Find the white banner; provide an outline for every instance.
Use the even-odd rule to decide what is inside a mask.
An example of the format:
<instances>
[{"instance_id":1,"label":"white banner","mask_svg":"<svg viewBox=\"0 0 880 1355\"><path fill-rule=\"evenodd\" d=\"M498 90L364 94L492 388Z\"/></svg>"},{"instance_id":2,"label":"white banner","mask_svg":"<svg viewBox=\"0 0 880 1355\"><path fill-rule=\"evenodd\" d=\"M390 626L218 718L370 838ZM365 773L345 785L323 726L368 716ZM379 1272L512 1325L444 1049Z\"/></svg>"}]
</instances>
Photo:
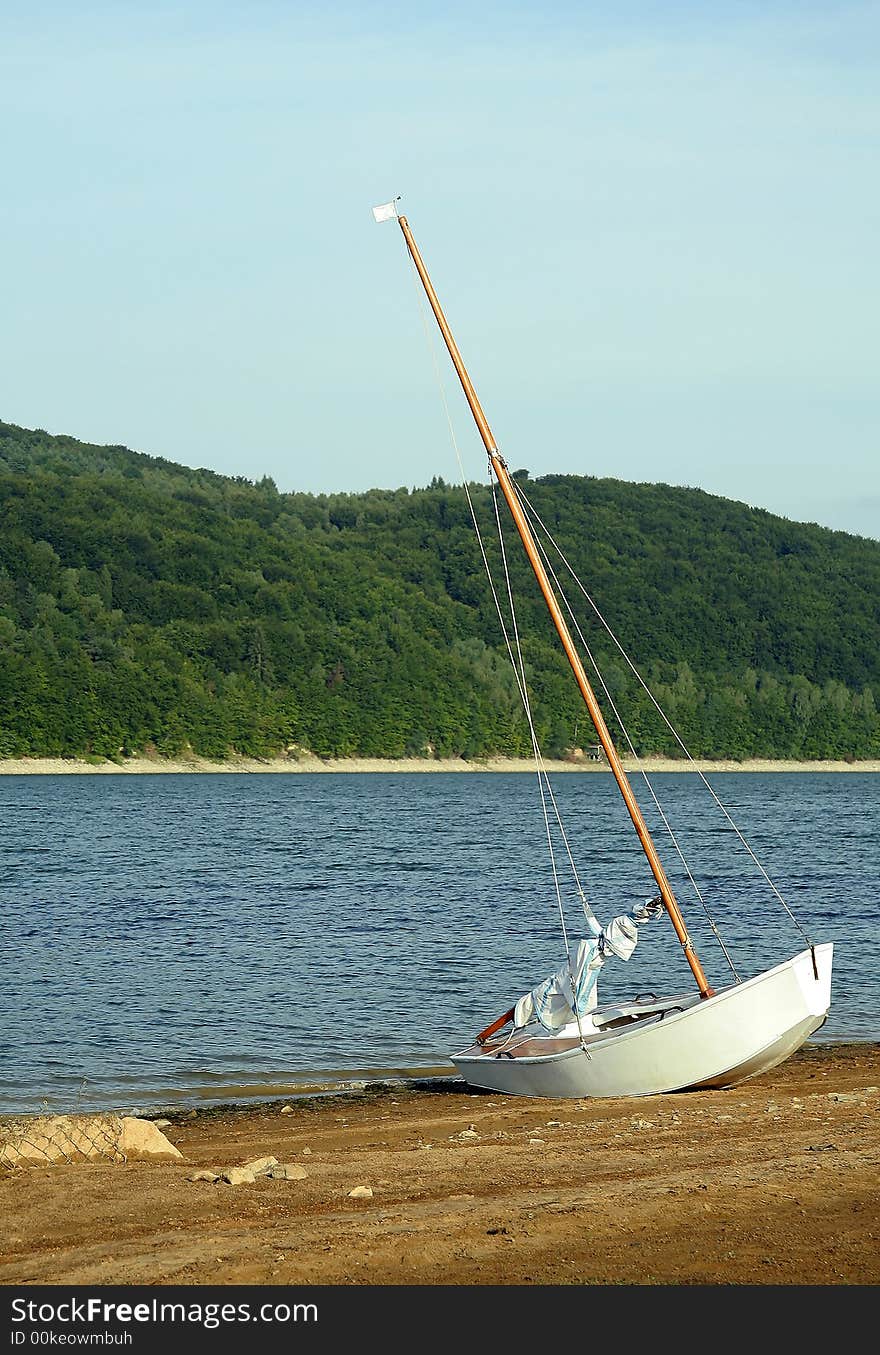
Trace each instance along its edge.
<instances>
[{"instance_id":1,"label":"white banner","mask_svg":"<svg viewBox=\"0 0 880 1355\"><path fill-rule=\"evenodd\" d=\"M394 201L382 205L373 207L372 210L375 222L379 223L396 218L397 214L396 206Z\"/></svg>"}]
</instances>

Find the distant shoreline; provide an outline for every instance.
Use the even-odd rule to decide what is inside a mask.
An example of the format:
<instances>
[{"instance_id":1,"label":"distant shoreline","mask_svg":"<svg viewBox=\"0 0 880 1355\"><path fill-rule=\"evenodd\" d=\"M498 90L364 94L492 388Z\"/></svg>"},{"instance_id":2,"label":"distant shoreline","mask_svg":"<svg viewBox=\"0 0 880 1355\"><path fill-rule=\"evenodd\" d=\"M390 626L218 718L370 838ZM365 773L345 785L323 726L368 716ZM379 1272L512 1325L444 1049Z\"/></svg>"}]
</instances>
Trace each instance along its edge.
<instances>
[{"instance_id":1,"label":"distant shoreline","mask_svg":"<svg viewBox=\"0 0 880 1355\"><path fill-rule=\"evenodd\" d=\"M0 760L0 775L69 774L91 775L172 774L291 774L314 773L535 773L533 760L496 758L468 761L461 759L382 759L374 758L324 759L303 755L273 759L233 758L221 762L195 757L172 759L149 757L135 757L121 762L58 758L25 758ZM880 772L880 760L856 761L805 761L758 759L734 760L683 760L650 757L638 762L623 758L626 771L658 773L777 772L811 773ZM544 762L545 769L554 773L609 773L607 762L585 759Z\"/></svg>"}]
</instances>

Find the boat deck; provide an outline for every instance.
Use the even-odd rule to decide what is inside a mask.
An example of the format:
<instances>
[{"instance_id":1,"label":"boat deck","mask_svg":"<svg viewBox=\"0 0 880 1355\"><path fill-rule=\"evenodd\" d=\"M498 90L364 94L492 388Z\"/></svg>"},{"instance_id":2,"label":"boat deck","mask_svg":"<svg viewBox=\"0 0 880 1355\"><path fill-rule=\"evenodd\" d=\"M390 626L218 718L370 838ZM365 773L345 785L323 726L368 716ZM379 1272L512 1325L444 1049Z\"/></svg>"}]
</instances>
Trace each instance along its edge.
<instances>
[{"instance_id":1,"label":"boat deck","mask_svg":"<svg viewBox=\"0 0 880 1355\"><path fill-rule=\"evenodd\" d=\"M571 1030L556 1037L537 1032L532 1035L510 1031L480 1043L476 1042L458 1056L464 1058L490 1057L511 1059L546 1057L562 1053L601 1041L607 1041L609 1036L630 1028L634 1025L658 1022L667 1014L676 1013L699 1002L699 994L687 994L661 1000L643 999L593 1011L584 1019L583 1034Z\"/></svg>"}]
</instances>

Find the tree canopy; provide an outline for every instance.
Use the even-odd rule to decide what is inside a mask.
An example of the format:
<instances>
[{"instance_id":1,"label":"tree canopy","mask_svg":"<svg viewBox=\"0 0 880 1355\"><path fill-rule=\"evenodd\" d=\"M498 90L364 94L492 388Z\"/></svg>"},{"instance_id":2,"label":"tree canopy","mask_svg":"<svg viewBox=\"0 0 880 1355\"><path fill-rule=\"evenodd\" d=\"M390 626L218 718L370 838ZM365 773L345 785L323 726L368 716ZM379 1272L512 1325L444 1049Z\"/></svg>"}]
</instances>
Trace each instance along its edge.
<instances>
[{"instance_id":1,"label":"tree canopy","mask_svg":"<svg viewBox=\"0 0 880 1355\"><path fill-rule=\"evenodd\" d=\"M268 757L294 747L325 757L523 756L531 750L530 739L463 490L436 479L427 487L329 495L283 494L268 476L256 482L0 422L0 755L121 758L139 751ZM880 755L880 542L786 519L693 489L517 471L518 483L694 756L864 759ZM537 731L548 755L593 741L584 709L522 553L509 555ZM606 682L600 696L613 729L614 706L627 712L627 731L637 752L677 754L679 746L596 618L586 638ZM479 514L492 518L490 487L471 485Z\"/></svg>"}]
</instances>

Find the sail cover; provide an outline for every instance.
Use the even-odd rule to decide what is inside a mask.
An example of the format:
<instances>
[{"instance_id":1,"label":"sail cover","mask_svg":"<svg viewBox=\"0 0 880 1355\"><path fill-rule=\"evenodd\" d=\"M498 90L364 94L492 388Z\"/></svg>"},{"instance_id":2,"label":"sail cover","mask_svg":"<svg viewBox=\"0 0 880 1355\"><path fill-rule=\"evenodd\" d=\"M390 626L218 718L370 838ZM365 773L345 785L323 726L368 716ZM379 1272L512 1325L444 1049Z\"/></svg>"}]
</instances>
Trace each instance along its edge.
<instances>
[{"instance_id":1,"label":"sail cover","mask_svg":"<svg viewBox=\"0 0 880 1355\"><path fill-rule=\"evenodd\" d=\"M548 1030L555 1031L592 1010L597 1004L597 981L599 972L610 954L627 961L637 945L639 926L657 916L662 908L662 900L653 899L636 906L630 913L618 916L595 936L580 941L570 964L567 959L555 973L520 998L514 1010L515 1027L522 1027L536 1020Z\"/></svg>"}]
</instances>

